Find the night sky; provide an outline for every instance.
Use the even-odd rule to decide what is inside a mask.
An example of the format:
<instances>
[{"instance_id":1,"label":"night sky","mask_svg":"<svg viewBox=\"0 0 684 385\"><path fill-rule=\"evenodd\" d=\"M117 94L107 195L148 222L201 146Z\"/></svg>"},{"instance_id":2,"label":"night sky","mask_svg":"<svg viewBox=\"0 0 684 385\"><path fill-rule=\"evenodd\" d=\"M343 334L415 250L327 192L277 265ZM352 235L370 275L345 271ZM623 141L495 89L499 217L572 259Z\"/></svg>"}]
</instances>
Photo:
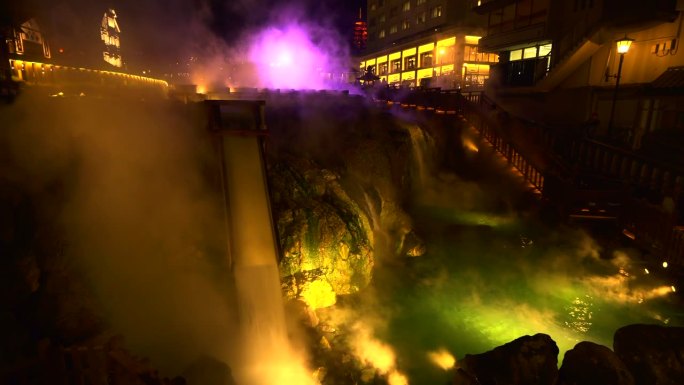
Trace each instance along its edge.
<instances>
[{"instance_id":1,"label":"night sky","mask_svg":"<svg viewBox=\"0 0 684 385\"><path fill-rule=\"evenodd\" d=\"M146 0L111 0L105 1L79 0L27 0L22 3L13 2L1 5L0 10L3 15L37 16L41 26L50 37L52 45L67 46L83 46L97 43L99 36L99 23L107 7L112 7L117 11L121 30L122 52L131 64L144 65L174 60L195 51L201 51L209 35L228 45L237 45L252 30L266 25L275 19L283 18L284 13L298 15L302 22L316 24L326 30L337 32L345 43L351 43L353 24L358 15L359 6L365 10L366 0Z\"/></svg>"}]
</instances>

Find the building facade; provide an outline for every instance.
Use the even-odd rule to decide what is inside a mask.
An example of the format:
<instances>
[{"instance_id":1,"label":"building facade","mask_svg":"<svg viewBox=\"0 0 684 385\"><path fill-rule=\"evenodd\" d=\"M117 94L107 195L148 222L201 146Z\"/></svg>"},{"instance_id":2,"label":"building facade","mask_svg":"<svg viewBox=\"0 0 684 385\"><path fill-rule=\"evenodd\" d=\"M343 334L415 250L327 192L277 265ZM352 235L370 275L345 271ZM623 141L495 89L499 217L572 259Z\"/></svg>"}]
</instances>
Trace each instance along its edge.
<instances>
[{"instance_id":1,"label":"building facade","mask_svg":"<svg viewBox=\"0 0 684 385\"><path fill-rule=\"evenodd\" d=\"M369 71L379 76L382 82L396 86L423 86L447 88L476 88L482 86L489 75L489 66L499 60L496 54L479 52L478 40L486 25L486 19L471 12L469 1L425 0L368 0L368 40L366 52L360 58L359 68L361 72Z\"/></svg>"}]
</instances>

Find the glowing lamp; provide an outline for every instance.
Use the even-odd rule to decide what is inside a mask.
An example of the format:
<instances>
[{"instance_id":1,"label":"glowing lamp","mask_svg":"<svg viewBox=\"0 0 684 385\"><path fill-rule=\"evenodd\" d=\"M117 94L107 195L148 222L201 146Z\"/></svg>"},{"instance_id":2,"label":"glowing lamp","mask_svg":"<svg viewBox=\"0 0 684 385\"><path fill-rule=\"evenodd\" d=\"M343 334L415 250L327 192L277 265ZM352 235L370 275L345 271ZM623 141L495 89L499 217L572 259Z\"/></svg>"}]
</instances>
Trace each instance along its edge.
<instances>
[{"instance_id":1,"label":"glowing lamp","mask_svg":"<svg viewBox=\"0 0 684 385\"><path fill-rule=\"evenodd\" d=\"M617 52L620 54L624 54L628 52L632 43L635 40L625 36L625 37L616 41L617 47Z\"/></svg>"},{"instance_id":2,"label":"glowing lamp","mask_svg":"<svg viewBox=\"0 0 684 385\"><path fill-rule=\"evenodd\" d=\"M668 266L668 262L666 261L665 260L662 264L663 268L667 268Z\"/></svg>"}]
</instances>

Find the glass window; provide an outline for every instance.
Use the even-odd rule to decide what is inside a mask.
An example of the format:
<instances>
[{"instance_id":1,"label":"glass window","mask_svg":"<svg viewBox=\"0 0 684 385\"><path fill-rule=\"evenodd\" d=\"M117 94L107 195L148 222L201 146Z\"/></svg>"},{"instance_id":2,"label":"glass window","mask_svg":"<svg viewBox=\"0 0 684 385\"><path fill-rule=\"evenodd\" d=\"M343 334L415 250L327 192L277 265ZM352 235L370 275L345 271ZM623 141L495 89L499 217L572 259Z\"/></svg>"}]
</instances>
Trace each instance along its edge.
<instances>
[{"instance_id":1,"label":"glass window","mask_svg":"<svg viewBox=\"0 0 684 385\"><path fill-rule=\"evenodd\" d=\"M384 23L386 20L386 16L387 15L383 14L378 17L378 23Z\"/></svg>"},{"instance_id":2,"label":"glass window","mask_svg":"<svg viewBox=\"0 0 684 385\"><path fill-rule=\"evenodd\" d=\"M420 55L420 63L421 67L431 67L433 64L433 53L431 52L425 52Z\"/></svg>"},{"instance_id":3,"label":"glass window","mask_svg":"<svg viewBox=\"0 0 684 385\"><path fill-rule=\"evenodd\" d=\"M377 5L374 3L372 3L370 7L371 12L372 11L375 11L377 9Z\"/></svg>"},{"instance_id":4,"label":"glass window","mask_svg":"<svg viewBox=\"0 0 684 385\"><path fill-rule=\"evenodd\" d=\"M402 30L405 30L410 28L410 22L408 20L404 20L402 23Z\"/></svg>"},{"instance_id":5,"label":"glass window","mask_svg":"<svg viewBox=\"0 0 684 385\"><path fill-rule=\"evenodd\" d=\"M416 68L416 56L414 55L407 57L404 59L405 69L408 70L412 70Z\"/></svg>"},{"instance_id":6,"label":"glass window","mask_svg":"<svg viewBox=\"0 0 684 385\"><path fill-rule=\"evenodd\" d=\"M423 11L423 12L419 14L416 18L416 24L421 24L426 22L427 16L427 12Z\"/></svg>"},{"instance_id":7,"label":"glass window","mask_svg":"<svg viewBox=\"0 0 684 385\"><path fill-rule=\"evenodd\" d=\"M530 48L525 48L523 52L523 58L525 59L537 57L537 47L528 47Z\"/></svg>"},{"instance_id":8,"label":"glass window","mask_svg":"<svg viewBox=\"0 0 684 385\"><path fill-rule=\"evenodd\" d=\"M417 0L417 5L421 5L426 3L426 0Z\"/></svg>"},{"instance_id":9,"label":"glass window","mask_svg":"<svg viewBox=\"0 0 684 385\"><path fill-rule=\"evenodd\" d=\"M522 60L522 50L515 50L510 52L510 61Z\"/></svg>"},{"instance_id":10,"label":"glass window","mask_svg":"<svg viewBox=\"0 0 684 385\"><path fill-rule=\"evenodd\" d=\"M401 72L401 59L391 60L391 68L393 73L400 72Z\"/></svg>"},{"instance_id":11,"label":"glass window","mask_svg":"<svg viewBox=\"0 0 684 385\"><path fill-rule=\"evenodd\" d=\"M388 64L389 63L385 62L378 65L378 73L381 75L386 75L388 71Z\"/></svg>"},{"instance_id":12,"label":"glass window","mask_svg":"<svg viewBox=\"0 0 684 385\"><path fill-rule=\"evenodd\" d=\"M539 47L539 56L544 56L549 55L552 49L552 44L547 44Z\"/></svg>"},{"instance_id":13,"label":"glass window","mask_svg":"<svg viewBox=\"0 0 684 385\"><path fill-rule=\"evenodd\" d=\"M403 3L402 10L406 12L406 11L410 11L411 7L411 5L410 1L406 1Z\"/></svg>"},{"instance_id":14,"label":"glass window","mask_svg":"<svg viewBox=\"0 0 684 385\"><path fill-rule=\"evenodd\" d=\"M398 29L397 25L392 25L390 28L390 29L389 33L391 34L396 33Z\"/></svg>"},{"instance_id":15,"label":"glass window","mask_svg":"<svg viewBox=\"0 0 684 385\"><path fill-rule=\"evenodd\" d=\"M442 6L438 6L431 9L431 17L434 18L440 17L442 14Z\"/></svg>"},{"instance_id":16,"label":"glass window","mask_svg":"<svg viewBox=\"0 0 684 385\"><path fill-rule=\"evenodd\" d=\"M378 38L384 38L386 34L385 29L381 29L383 30L380 30L378 34Z\"/></svg>"}]
</instances>

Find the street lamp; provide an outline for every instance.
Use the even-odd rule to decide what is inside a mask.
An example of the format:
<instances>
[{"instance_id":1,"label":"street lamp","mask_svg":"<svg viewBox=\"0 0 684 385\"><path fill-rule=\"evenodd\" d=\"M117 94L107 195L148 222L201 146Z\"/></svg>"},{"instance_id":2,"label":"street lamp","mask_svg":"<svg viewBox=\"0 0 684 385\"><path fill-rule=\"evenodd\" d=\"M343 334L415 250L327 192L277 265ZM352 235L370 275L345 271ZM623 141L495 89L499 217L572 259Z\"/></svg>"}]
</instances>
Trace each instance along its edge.
<instances>
[{"instance_id":1,"label":"street lamp","mask_svg":"<svg viewBox=\"0 0 684 385\"><path fill-rule=\"evenodd\" d=\"M628 51L634 39L628 38L625 34L625 37L616 41L617 51L620 55L618 70L617 74L615 75L616 81L613 97L611 109L610 117L608 125L608 134L609 138L613 138L613 121L618 90L620 82L621 75L624 56Z\"/></svg>"}]
</instances>

